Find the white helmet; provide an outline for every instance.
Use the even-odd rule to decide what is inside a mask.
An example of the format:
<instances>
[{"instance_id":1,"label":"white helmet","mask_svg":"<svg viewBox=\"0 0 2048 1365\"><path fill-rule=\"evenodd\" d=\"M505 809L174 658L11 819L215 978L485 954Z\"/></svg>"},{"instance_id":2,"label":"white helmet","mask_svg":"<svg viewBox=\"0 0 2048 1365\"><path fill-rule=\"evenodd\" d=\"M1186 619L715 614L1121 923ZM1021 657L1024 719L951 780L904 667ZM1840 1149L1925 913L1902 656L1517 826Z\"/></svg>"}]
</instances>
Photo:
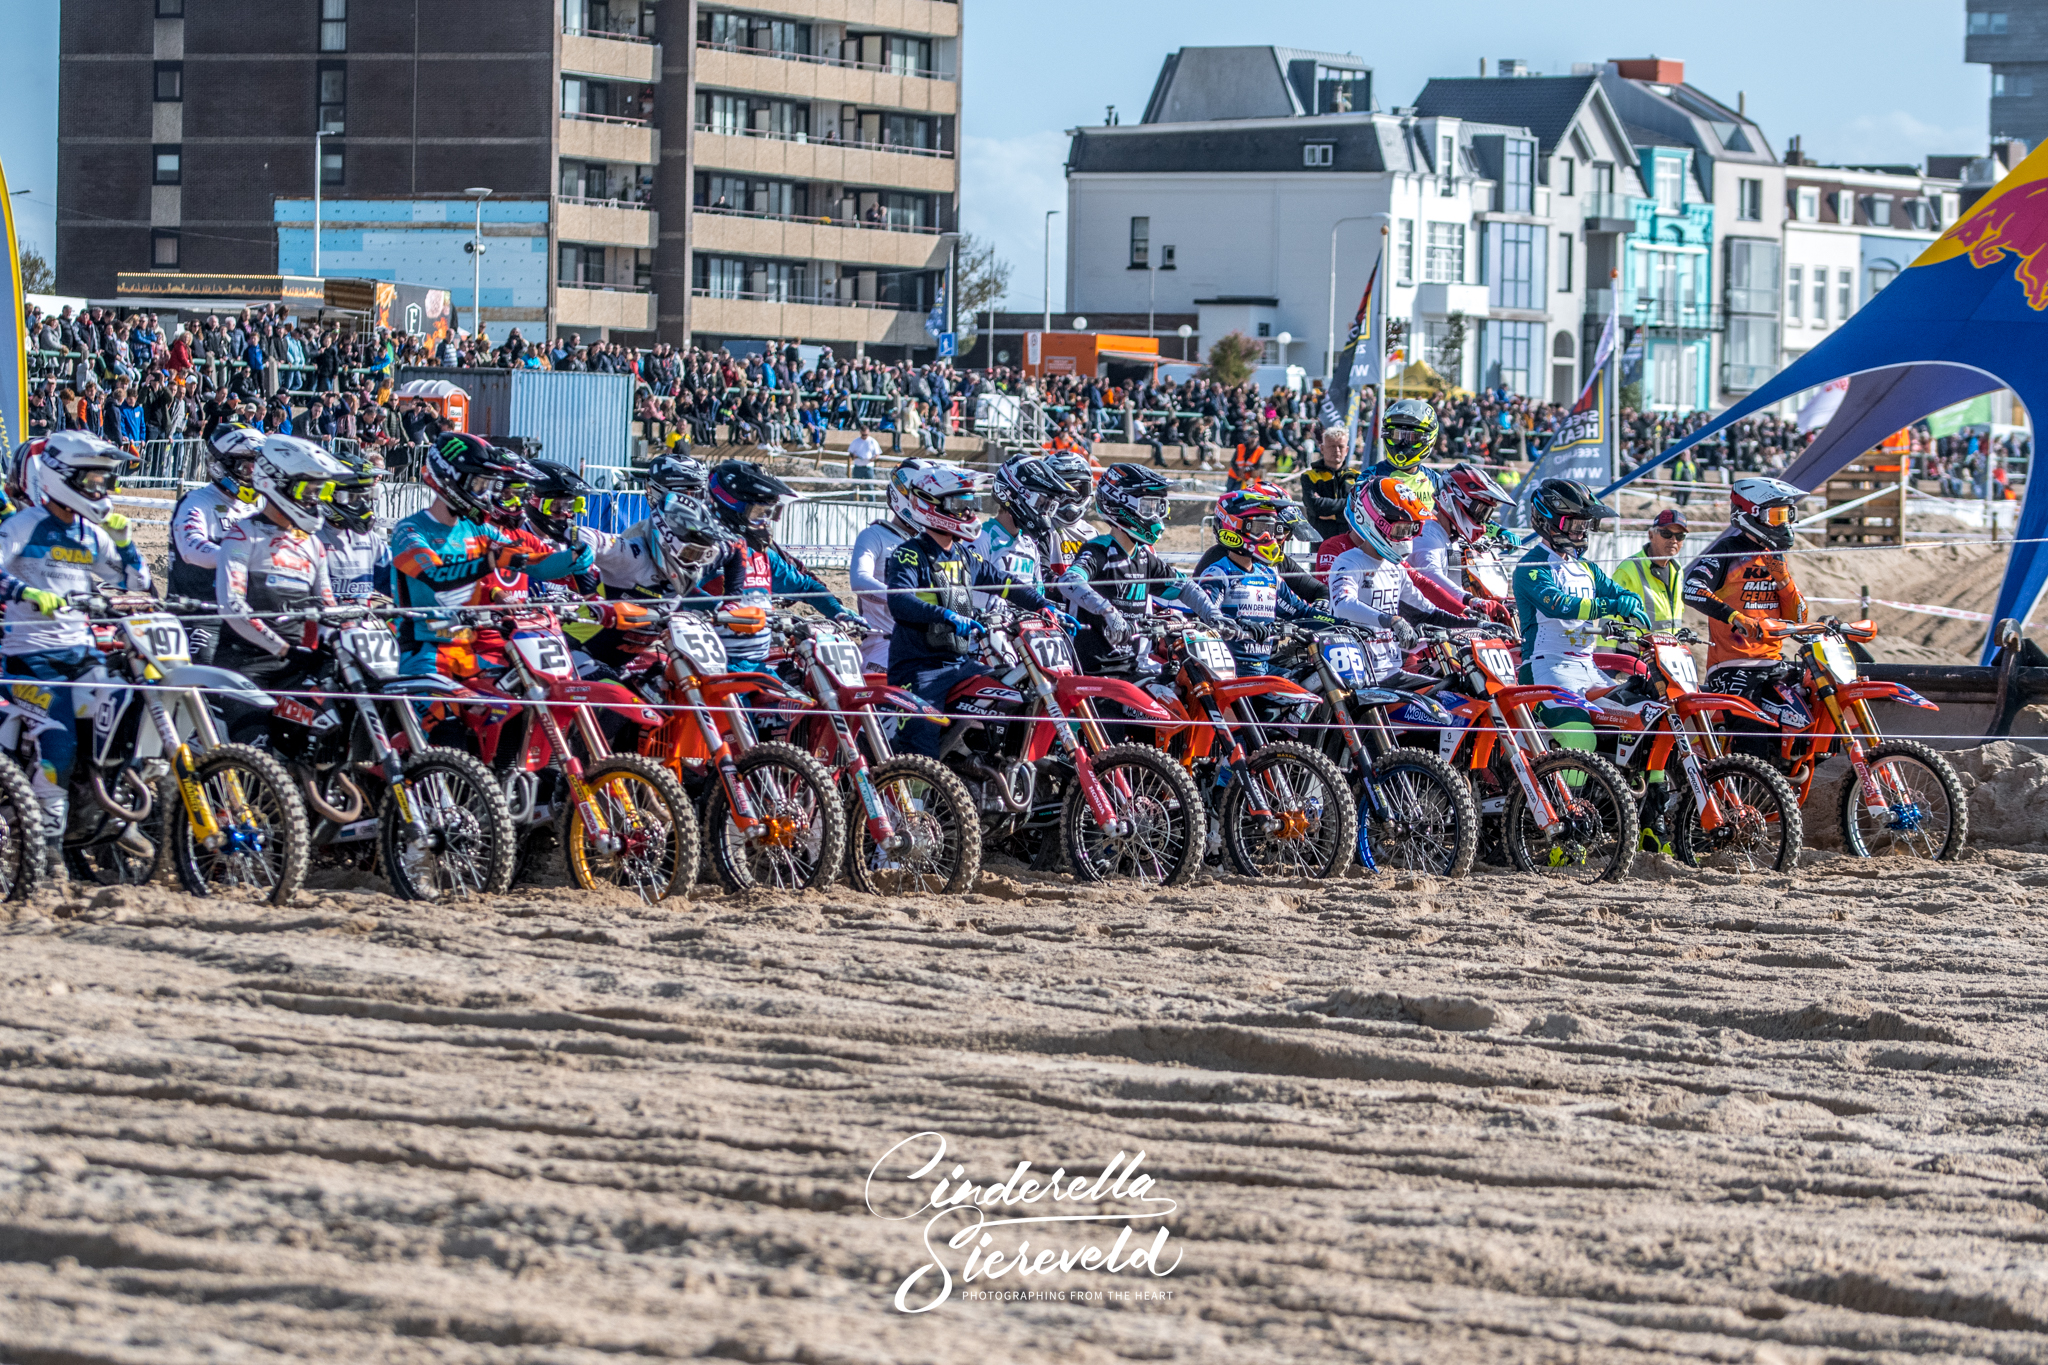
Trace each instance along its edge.
<instances>
[{"instance_id":1,"label":"white helmet","mask_svg":"<svg viewBox=\"0 0 2048 1365\"><path fill-rule=\"evenodd\" d=\"M24 481L29 497L40 505L62 504L97 526L113 511L112 495L118 488L120 472L127 466L126 456L116 446L86 432L73 430L53 434L44 441L40 453L27 470Z\"/></svg>"},{"instance_id":2,"label":"white helmet","mask_svg":"<svg viewBox=\"0 0 2048 1365\"><path fill-rule=\"evenodd\" d=\"M972 537L977 531L981 507L974 474L954 463L939 461L922 461L916 469L900 470L890 483L889 500L892 513L910 527L958 538Z\"/></svg>"},{"instance_id":3,"label":"white helmet","mask_svg":"<svg viewBox=\"0 0 2048 1365\"><path fill-rule=\"evenodd\" d=\"M306 439L280 434L268 434L257 457L252 483L255 489L304 532L317 533L324 522L323 504L332 500L337 482L353 480L354 472L321 447Z\"/></svg>"},{"instance_id":4,"label":"white helmet","mask_svg":"<svg viewBox=\"0 0 2048 1365\"><path fill-rule=\"evenodd\" d=\"M248 487L248 476L250 468L262 449L264 433L244 421L223 422L206 442L206 454L210 473L226 492Z\"/></svg>"}]
</instances>

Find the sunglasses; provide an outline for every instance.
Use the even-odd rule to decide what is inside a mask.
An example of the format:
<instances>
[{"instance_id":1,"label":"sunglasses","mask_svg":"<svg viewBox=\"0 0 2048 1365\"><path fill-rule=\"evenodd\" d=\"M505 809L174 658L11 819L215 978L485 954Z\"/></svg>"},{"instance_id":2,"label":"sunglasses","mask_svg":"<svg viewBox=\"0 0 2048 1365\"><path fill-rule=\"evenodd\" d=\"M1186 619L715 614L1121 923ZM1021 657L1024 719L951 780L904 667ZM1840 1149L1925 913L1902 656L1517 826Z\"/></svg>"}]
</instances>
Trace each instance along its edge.
<instances>
[{"instance_id":1,"label":"sunglasses","mask_svg":"<svg viewBox=\"0 0 2048 1365\"><path fill-rule=\"evenodd\" d=\"M1687 538L1687 531L1683 529L1652 527L1652 534L1663 538L1682 541Z\"/></svg>"}]
</instances>

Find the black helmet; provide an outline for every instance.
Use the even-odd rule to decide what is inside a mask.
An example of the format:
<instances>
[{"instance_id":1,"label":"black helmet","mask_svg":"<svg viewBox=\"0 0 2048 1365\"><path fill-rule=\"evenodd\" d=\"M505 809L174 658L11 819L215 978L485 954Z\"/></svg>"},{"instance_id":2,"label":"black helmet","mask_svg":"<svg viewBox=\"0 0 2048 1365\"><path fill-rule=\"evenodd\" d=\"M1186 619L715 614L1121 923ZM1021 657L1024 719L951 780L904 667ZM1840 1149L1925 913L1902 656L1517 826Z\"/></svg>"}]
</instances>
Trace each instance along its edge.
<instances>
[{"instance_id":1,"label":"black helmet","mask_svg":"<svg viewBox=\"0 0 2048 1365\"><path fill-rule=\"evenodd\" d=\"M1155 543L1164 531L1169 504L1170 485L1163 476L1143 466L1119 462L1110 466L1101 477L1096 487L1096 506L1105 518L1140 542L1149 545Z\"/></svg>"},{"instance_id":2,"label":"black helmet","mask_svg":"<svg viewBox=\"0 0 2048 1365\"><path fill-rule=\"evenodd\" d=\"M1063 504L1054 515L1054 523L1062 527L1072 526L1084 516L1095 481L1095 470L1086 456L1074 451L1060 451L1052 453L1046 457L1052 469L1074 490L1071 500Z\"/></svg>"},{"instance_id":3,"label":"black helmet","mask_svg":"<svg viewBox=\"0 0 2048 1365\"><path fill-rule=\"evenodd\" d=\"M664 508L653 514L652 541L658 567L672 586L680 590L688 590L705 567L716 561L729 543L728 536L705 503L696 497L676 496Z\"/></svg>"},{"instance_id":4,"label":"black helmet","mask_svg":"<svg viewBox=\"0 0 2048 1365\"><path fill-rule=\"evenodd\" d=\"M536 460L532 466L538 477L523 488L526 515L536 531L555 542L566 543L572 535L575 517L586 509L585 496L592 490L578 472L556 461Z\"/></svg>"},{"instance_id":5,"label":"black helmet","mask_svg":"<svg viewBox=\"0 0 2048 1365\"><path fill-rule=\"evenodd\" d=\"M485 521L521 505L512 491L514 485L529 482L536 476L531 466L512 452L496 447L473 433L456 432L446 434L428 451L422 467L422 482L460 515L475 521Z\"/></svg>"},{"instance_id":6,"label":"black helmet","mask_svg":"<svg viewBox=\"0 0 2048 1365\"><path fill-rule=\"evenodd\" d=\"M1063 507L1079 500L1081 496L1053 467L1050 461L1041 455L1027 453L1007 460L998 467L993 482L993 495L999 507L1007 511L1020 529L1035 535L1042 534L1051 529Z\"/></svg>"},{"instance_id":7,"label":"black helmet","mask_svg":"<svg viewBox=\"0 0 2048 1365\"><path fill-rule=\"evenodd\" d=\"M1398 468L1406 469L1416 466L1436 446L1439 425L1434 406L1420 399L1404 398L1388 406L1382 425L1382 434L1388 462Z\"/></svg>"},{"instance_id":8,"label":"black helmet","mask_svg":"<svg viewBox=\"0 0 2048 1365\"><path fill-rule=\"evenodd\" d=\"M795 497L794 490L755 462L727 461L712 469L708 481L709 504L719 520L730 530L745 537L759 549L771 542L774 522L779 519L784 502Z\"/></svg>"},{"instance_id":9,"label":"black helmet","mask_svg":"<svg viewBox=\"0 0 2048 1365\"><path fill-rule=\"evenodd\" d=\"M377 511L376 487L384 472L381 467L360 454L336 454L335 458L350 470L349 478L335 480L332 496L321 503L321 511L329 523L337 528L355 531L368 531L373 523Z\"/></svg>"},{"instance_id":10,"label":"black helmet","mask_svg":"<svg viewBox=\"0 0 2048 1365\"><path fill-rule=\"evenodd\" d=\"M658 504L669 495L680 495L702 499L706 496L708 475L704 463L685 450L660 455L650 464L642 480L651 504Z\"/></svg>"},{"instance_id":11,"label":"black helmet","mask_svg":"<svg viewBox=\"0 0 2048 1365\"><path fill-rule=\"evenodd\" d=\"M1586 549L1590 535L1600 521L1619 518L1618 511L1600 502L1588 487L1576 481L1552 478L1543 480L1530 498L1531 525L1544 544L1560 554L1581 555Z\"/></svg>"}]
</instances>

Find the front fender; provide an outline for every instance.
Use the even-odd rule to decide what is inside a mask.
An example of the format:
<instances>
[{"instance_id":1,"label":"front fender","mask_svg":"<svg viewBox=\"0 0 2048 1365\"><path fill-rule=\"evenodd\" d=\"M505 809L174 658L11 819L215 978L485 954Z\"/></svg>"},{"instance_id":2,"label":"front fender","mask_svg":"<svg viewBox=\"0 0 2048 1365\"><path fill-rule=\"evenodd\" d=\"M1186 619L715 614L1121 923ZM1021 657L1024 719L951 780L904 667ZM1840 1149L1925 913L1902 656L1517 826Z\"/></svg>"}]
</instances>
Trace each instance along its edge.
<instances>
[{"instance_id":1,"label":"front fender","mask_svg":"<svg viewBox=\"0 0 2048 1365\"><path fill-rule=\"evenodd\" d=\"M1911 689L1896 683L1869 681L1859 681L1839 687L1838 696L1845 702L1861 700L1892 700L1922 709L1939 710L1938 706Z\"/></svg>"},{"instance_id":2,"label":"front fender","mask_svg":"<svg viewBox=\"0 0 2048 1365\"><path fill-rule=\"evenodd\" d=\"M1226 706L1238 700L1256 696L1271 696L1294 702L1320 700L1317 696L1290 680L1275 676L1256 675L1229 681L1218 681L1212 685L1212 691L1218 702Z\"/></svg>"},{"instance_id":3,"label":"front fender","mask_svg":"<svg viewBox=\"0 0 2048 1365\"><path fill-rule=\"evenodd\" d=\"M552 703L599 706L641 726L658 726L664 723L666 716L629 689L619 684L604 681L552 680L548 685L548 700Z\"/></svg>"},{"instance_id":4,"label":"front fender","mask_svg":"<svg viewBox=\"0 0 2048 1365\"><path fill-rule=\"evenodd\" d=\"M1055 680L1055 695L1063 710L1082 700L1101 699L1116 702L1146 719L1168 724L1174 719L1156 700L1131 683L1120 679L1079 675L1066 675Z\"/></svg>"},{"instance_id":5,"label":"front fender","mask_svg":"<svg viewBox=\"0 0 2048 1365\"><path fill-rule=\"evenodd\" d=\"M1767 724L1775 724L1761 709L1746 699L1729 694L1707 693L1693 693L1678 700L1674 706L1679 715L1687 717L1697 714L1729 713Z\"/></svg>"},{"instance_id":6,"label":"front fender","mask_svg":"<svg viewBox=\"0 0 2048 1365\"><path fill-rule=\"evenodd\" d=\"M193 688L208 692L223 692L232 694L235 700L244 704L268 709L276 707L276 699L239 673L219 667L189 664L171 670L165 677L165 685L175 688Z\"/></svg>"},{"instance_id":7,"label":"front fender","mask_svg":"<svg viewBox=\"0 0 2048 1365\"><path fill-rule=\"evenodd\" d=\"M865 687L850 689L840 695L845 710L858 710L866 707L927 717L942 717L941 711L909 690L884 683L876 683ZM870 678L881 676L870 674Z\"/></svg>"}]
</instances>

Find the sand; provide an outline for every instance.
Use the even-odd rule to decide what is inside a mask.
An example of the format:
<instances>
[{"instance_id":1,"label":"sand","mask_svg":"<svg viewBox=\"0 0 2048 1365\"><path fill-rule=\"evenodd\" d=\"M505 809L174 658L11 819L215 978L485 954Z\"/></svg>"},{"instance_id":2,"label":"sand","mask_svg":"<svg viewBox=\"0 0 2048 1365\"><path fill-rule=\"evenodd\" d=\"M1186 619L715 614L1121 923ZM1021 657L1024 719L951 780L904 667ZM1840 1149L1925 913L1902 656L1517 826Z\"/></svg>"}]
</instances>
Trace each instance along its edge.
<instances>
[{"instance_id":1,"label":"sand","mask_svg":"<svg viewBox=\"0 0 2048 1365\"><path fill-rule=\"evenodd\" d=\"M2040 1059L2048 1043L2048 852L2038 806L1957 865L1873 864L1810 851L1792 878L1693 873L1647 856L1630 882L1569 896L1505 872L1453 884L1379 876L1273 886L1212 877L1172 893L1084 887L1002 863L966 898L884 901L848 893L698 898L654 909L557 888L430 908L355 889L309 892L283 910L205 904L155 887L39 900L0 927L0 1357L35 1364L303 1361L618 1362L708 1356L749 1361L2048 1361L2048 1204ZM933 1236L952 1292L928 1312L898 1311L898 1289L926 1260L923 1201L940 1177L1001 1186L1020 1162L1082 1176L1103 1200L1019 1200L987 1217L1111 1213L1113 1221L990 1228L996 1251L1028 1234L1032 1251L1158 1247L1158 1266L966 1279L947 1214ZM2004 750L1973 756L1973 802L2038 788L2048 768ZM905 1292L908 1308L934 1299L933 1271ZM909 1181L939 1139L946 1161Z\"/></svg>"}]
</instances>

